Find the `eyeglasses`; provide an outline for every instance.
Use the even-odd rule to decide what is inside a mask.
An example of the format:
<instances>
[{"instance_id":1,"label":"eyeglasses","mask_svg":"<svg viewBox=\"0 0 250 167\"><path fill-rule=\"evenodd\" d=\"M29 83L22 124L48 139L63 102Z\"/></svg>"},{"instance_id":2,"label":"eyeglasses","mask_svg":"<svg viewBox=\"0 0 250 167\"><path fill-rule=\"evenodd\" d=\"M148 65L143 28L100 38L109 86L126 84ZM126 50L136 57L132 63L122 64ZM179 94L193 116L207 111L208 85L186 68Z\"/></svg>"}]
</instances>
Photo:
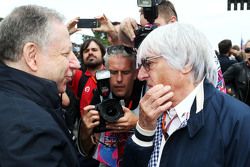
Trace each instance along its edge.
<instances>
[{"instance_id":1,"label":"eyeglasses","mask_svg":"<svg viewBox=\"0 0 250 167\"><path fill-rule=\"evenodd\" d=\"M250 53L250 48L245 48L245 53Z\"/></svg>"},{"instance_id":2,"label":"eyeglasses","mask_svg":"<svg viewBox=\"0 0 250 167\"><path fill-rule=\"evenodd\" d=\"M150 57L142 58L141 60L141 64L147 72L148 71L150 70L150 66L152 62L152 60L158 58L163 57L161 56L153 56L155 57Z\"/></svg>"},{"instance_id":3,"label":"eyeglasses","mask_svg":"<svg viewBox=\"0 0 250 167\"><path fill-rule=\"evenodd\" d=\"M124 51L128 53L126 54L135 55L137 54L137 52L135 48L127 47L123 45L112 45L114 46L110 46L107 48L107 52L110 56L110 54L117 54L117 51Z\"/></svg>"}]
</instances>

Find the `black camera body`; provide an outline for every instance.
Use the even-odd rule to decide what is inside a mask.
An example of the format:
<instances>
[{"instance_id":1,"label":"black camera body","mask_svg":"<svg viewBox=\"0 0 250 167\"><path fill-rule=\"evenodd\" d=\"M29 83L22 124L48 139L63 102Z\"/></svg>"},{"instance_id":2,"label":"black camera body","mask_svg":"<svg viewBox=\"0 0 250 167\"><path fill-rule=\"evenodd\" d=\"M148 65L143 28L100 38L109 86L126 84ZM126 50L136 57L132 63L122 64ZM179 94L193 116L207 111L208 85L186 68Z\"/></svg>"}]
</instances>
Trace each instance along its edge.
<instances>
[{"instance_id":1,"label":"black camera body","mask_svg":"<svg viewBox=\"0 0 250 167\"><path fill-rule=\"evenodd\" d=\"M135 48L139 48L139 47L141 43L144 39L150 32L156 28L157 28L157 26L153 24L154 25L149 24L143 27L141 26L140 25L139 30L138 28L135 32L134 46Z\"/></svg>"},{"instance_id":2,"label":"black camera body","mask_svg":"<svg viewBox=\"0 0 250 167\"><path fill-rule=\"evenodd\" d=\"M106 122L110 122L111 123L116 121L123 116L124 116L123 110L121 105L119 101L120 100L115 99L111 98L113 99L106 99L104 100L100 103L95 106L96 110L99 112L100 118L100 122L99 126L98 126L94 128L94 132L103 132L111 130L107 128L106 127Z\"/></svg>"},{"instance_id":3,"label":"black camera body","mask_svg":"<svg viewBox=\"0 0 250 167\"><path fill-rule=\"evenodd\" d=\"M154 23L155 20L158 16L158 5L163 1L161 0L137 0L137 5L138 7L142 7L143 14L145 19L150 23L143 27L138 27L140 28L135 31L135 37L136 35L134 42L134 47L138 49L141 43L148 34L157 27Z\"/></svg>"},{"instance_id":4,"label":"black camera body","mask_svg":"<svg viewBox=\"0 0 250 167\"><path fill-rule=\"evenodd\" d=\"M97 71L96 75L97 83L97 92L101 99L101 102L97 104L95 104L95 109L99 112L100 118L100 124L96 127L95 127L93 131L96 133L108 131L111 129L106 128L106 122L110 122L111 123L116 121L123 116L124 116L124 113L121 105L119 100L118 99L110 98L110 85L109 87L110 72L107 70L100 70L102 71Z\"/></svg>"}]
</instances>

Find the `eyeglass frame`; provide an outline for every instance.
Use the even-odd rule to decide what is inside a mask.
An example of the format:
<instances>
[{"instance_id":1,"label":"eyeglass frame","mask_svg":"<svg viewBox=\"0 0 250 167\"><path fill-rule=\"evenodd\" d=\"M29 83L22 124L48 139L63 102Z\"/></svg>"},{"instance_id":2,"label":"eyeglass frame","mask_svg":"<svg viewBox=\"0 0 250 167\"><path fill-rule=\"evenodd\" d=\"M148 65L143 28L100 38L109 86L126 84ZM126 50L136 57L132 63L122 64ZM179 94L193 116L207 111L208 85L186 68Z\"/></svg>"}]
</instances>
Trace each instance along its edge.
<instances>
[{"instance_id":1,"label":"eyeglass frame","mask_svg":"<svg viewBox=\"0 0 250 167\"><path fill-rule=\"evenodd\" d=\"M143 66L143 68L147 71L151 70L150 69L150 64L152 63L151 60L162 57L163 56L158 55L160 56L155 56L143 58L141 60L141 65L140 63L139 67L142 66Z\"/></svg>"},{"instance_id":2,"label":"eyeglass frame","mask_svg":"<svg viewBox=\"0 0 250 167\"><path fill-rule=\"evenodd\" d=\"M250 53L250 48L245 48L244 51L246 53Z\"/></svg>"}]
</instances>

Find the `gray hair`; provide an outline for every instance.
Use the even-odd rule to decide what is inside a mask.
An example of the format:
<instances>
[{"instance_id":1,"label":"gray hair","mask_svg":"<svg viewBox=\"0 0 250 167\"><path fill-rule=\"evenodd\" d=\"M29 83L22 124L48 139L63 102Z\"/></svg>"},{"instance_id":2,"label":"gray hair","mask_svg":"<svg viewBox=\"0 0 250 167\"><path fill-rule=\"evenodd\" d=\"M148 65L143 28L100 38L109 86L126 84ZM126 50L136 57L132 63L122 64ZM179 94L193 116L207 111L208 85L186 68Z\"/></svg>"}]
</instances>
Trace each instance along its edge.
<instances>
[{"instance_id":1,"label":"gray hair","mask_svg":"<svg viewBox=\"0 0 250 167\"><path fill-rule=\"evenodd\" d=\"M143 41L138 51L137 57L139 64L142 58L150 54L154 54L159 55L166 59L168 64L173 68L177 70L182 70L186 65L190 65L192 67L192 71L193 77L191 78L195 84L199 83L205 76L212 84L216 85L218 76L217 73L217 69L214 58L215 54L209 42L205 36L200 32L190 25L179 23L175 23L169 24L160 27L152 31Z\"/></svg>"},{"instance_id":2,"label":"gray hair","mask_svg":"<svg viewBox=\"0 0 250 167\"><path fill-rule=\"evenodd\" d=\"M134 51L130 53L127 53L129 52L125 50L128 49L132 51L133 49L134 48L130 48L122 45L114 45L109 47L108 47L105 55L104 56L105 67L108 69L109 69L109 64L108 62L110 57L119 56L126 57L132 60L134 64L133 66L135 70L136 67L136 52Z\"/></svg>"},{"instance_id":3,"label":"gray hair","mask_svg":"<svg viewBox=\"0 0 250 167\"><path fill-rule=\"evenodd\" d=\"M36 44L43 49L46 49L46 44L48 45L50 39L50 35L57 32L52 32L51 26L53 21L63 22L64 18L62 15L55 11L47 8L34 5L28 5L26 6L21 6L16 8L6 17L1 21L0 26L0 61L3 62L6 60L11 61L18 61L21 57L22 50L24 46L27 42L32 42Z\"/></svg>"}]
</instances>

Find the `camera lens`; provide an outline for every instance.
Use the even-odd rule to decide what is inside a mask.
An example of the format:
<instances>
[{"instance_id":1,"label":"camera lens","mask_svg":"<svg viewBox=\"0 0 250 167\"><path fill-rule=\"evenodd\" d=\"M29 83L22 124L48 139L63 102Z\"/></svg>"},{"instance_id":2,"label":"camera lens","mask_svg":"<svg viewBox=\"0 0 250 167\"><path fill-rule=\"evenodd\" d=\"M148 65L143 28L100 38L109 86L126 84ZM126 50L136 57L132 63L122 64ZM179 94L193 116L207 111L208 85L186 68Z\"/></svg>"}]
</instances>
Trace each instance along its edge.
<instances>
[{"instance_id":1,"label":"camera lens","mask_svg":"<svg viewBox=\"0 0 250 167\"><path fill-rule=\"evenodd\" d=\"M98 104L96 108L99 110L101 116L105 121L110 122L114 122L119 119L119 118L123 116L123 111L121 106L118 100L114 99L107 99L103 100L100 104Z\"/></svg>"},{"instance_id":2,"label":"camera lens","mask_svg":"<svg viewBox=\"0 0 250 167\"><path fill-rule=\"evenodd\" d=\"M115 116L117 113L116 109L111 106L110 105L107 109L106 115L107 114L109 116Z\"/></svg>"}]
</instances>

